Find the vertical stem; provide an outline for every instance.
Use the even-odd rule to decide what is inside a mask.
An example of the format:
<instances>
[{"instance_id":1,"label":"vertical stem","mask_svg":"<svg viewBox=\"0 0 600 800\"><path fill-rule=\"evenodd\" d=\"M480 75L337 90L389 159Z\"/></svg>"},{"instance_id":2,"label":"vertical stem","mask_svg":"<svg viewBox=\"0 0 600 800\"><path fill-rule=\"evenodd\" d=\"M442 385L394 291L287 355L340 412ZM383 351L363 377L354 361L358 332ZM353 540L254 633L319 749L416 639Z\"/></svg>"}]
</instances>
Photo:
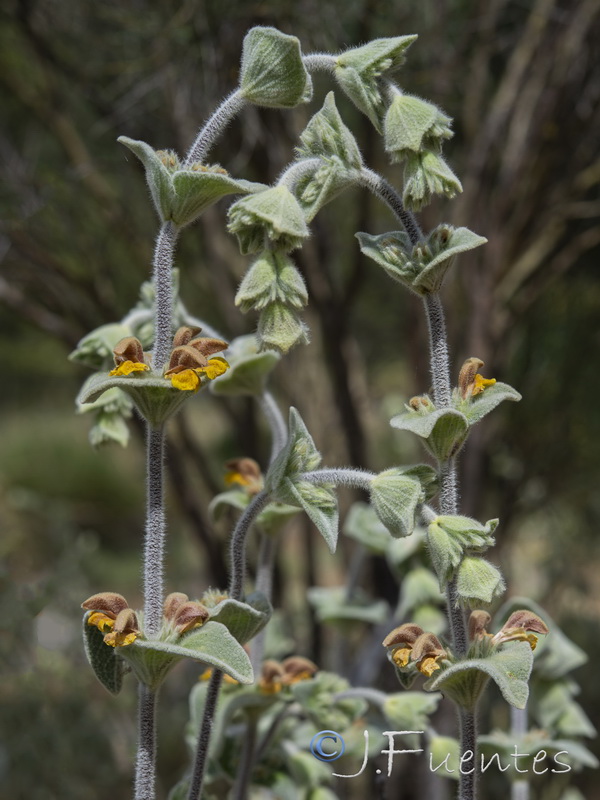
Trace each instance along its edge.
<instances>
[{"instance_id":1,"label":"vertical stem","mask_svg":"<svg viewBox=\"0 0 600 800\"><path fill-rule=\"evenodd\" d=\"M512 706L510 707L511 723L511 735L516 739L521 739L527 733L528 723L527 709L518 709ZM526 779L520 778L512 782L511 793L511 800L529 800L530 794L529 783Z\"/></svg>"},{"instance_id":2,"label":"vertical stem","mask_svg":"<svg viewBox=\"0 0 600 800\"><path fill-rule=\"evenodd\" d=\"M443 307L439 295L435 293L424 296L424 301L428 325L430 348L430 358L433 387L434 402L437 408L449 407L451 403L451 391L448 348L445 321Z\"/></svg>"},{"instance_id":3,"label":"vertical stem","mask_svg":"<svg viewBox=\"0 0 600 800\"><path fill-rule=\"evenodd\" d=\"M460 724L461 753L463 756L467 750L472 752L472 760L467 761L465 767L466 772L470 769L471 762L473 766L473 771L466 775L461 771L459 786L459 800L476 800L477 792L476 786L477 782L477 733L476 710L470 711L461 708L459 712Z\"/></svg>"},{"instance_id":4,"label":"vertical stem","mask_svg":"<svg viewBox=\"0 0 600 800\"><path fill-rule=\"evenodd\" d=\"M260 546L258 560L255 590L261 592L270 602L272 593L272 586L273 570L275 550L275 543L273 537L262 532L260 539ZM250 645L250 656L254 674L258 675L260 671L264 652L266 630L264 627L254 638Z\"/></svg>"},{"instance_id":5,"label":"vertical stem","mask_svg":"<svg viewBox=\"0 0 600 800\"><path fill-rule=\"evenodd\" d=\"M148 687L140 683L138 690L138 749L136 763L135 788L134 800L155 800L155 771L156 749L155 728L156 704L157 694Z\"/></svg>"},{"instance_id":6,"label":"vertical stem","mask_svg":"<svg viewBox=\"0 0 600 800\"><path fill-rule=\"evenodd\" d=\"M223 675L221 671L215 670L210 678L208 686L203 717L199 732L194 768L187 800L199 800L206 768L208 752L217 702Z\"/></svg>"},{"instance_id":7,"label":"vertical stem","mask_svg":"<svg viewBox=\"0 0 600 800\"><path fill-rule=\"evenodd\" d=\"M288 434L287 426L282 414L271 392L265 390L262 395L258 398L261 409L270 428L272 442L271 446L270 463L272 463L286 443Z\"/></svg>"},{"instance_id":8,"label":"vertical stem","mask_svg":"<svg viewBox=\"0 0 600 800\"><path fill-rule=\"evenodd\" d=\"M152 369L161 372L168 359L172 346L172 313L173 303L172 280L173 256L178 233L177 229L171 222L167 222L160 228L155 247L153 266L153 278L155 294L155 334L153 350Z\"/></svg>"},{"instance_id":9,"label":"vertical stem","mask_svg":"<svg viewBox=\"0 0 600 800\"><path fill-rule=\"evenodd\" d=\"M144 550L144 630L148 637L156 635L160 629L162 621L164 556L166 529L163 495L164 432L162 427L154 428L148 425L147 430L147 511Z\"/></svg>"},{"instance_id":10,"label":"vertical stem","mask_svg":"<svg viewBox=\"0 0 600 800\"><path fill-rule=\"evenodd\" d=\"M183 167L187 169L193 162L204 162L209 151L231 121L247 103L240 90L236 89L221 103L209 118L201 129L186 156Z\"/></svg>"},{"instance_id":11,"label":"vertical stem","mask_svg":"<svg viewBox=\"0 0 600 800\"><path fill-rule=\"evenodd\" d=\"M252 773L255 760L255 753L257 737L257 721L256 717L248 718L246 729L246 735L244 741L235 787L232 800L246 800L251 781Z\"/></svg>"}]
</instances>

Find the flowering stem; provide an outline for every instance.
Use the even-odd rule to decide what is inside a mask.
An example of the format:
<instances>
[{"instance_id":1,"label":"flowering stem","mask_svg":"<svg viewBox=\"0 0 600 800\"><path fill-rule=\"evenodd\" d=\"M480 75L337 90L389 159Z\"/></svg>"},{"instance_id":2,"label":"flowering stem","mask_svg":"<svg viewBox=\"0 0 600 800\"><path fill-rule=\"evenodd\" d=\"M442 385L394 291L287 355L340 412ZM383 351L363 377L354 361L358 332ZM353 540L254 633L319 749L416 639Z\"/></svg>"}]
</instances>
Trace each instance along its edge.
<instances>
[{"instance_id":1,"label":"flowering stem","mask_svg":"<svg viewBox=\"0 0 600 800\"><path fill-rule=\"evenodd\" d=\"M230 94L225 99L216 109L203 126L189 150L184 161L183 168L188 168L193 162L204 162L209 151L228 125L247 103L240 90L236 89Z\"/></svg>"},{"instance_id":2,"label":"flowering stem","mask_svg":"<svg viewBox=\"0 0 600 800\"><path fill-rule=\"evenodd\" d=\"M359 183L368 189L388 206L402 224L408 235L412 245L417 244L423 237L422 232L413 214L405 208L402 200L392 185L388 182L379 174L367 168L363 167L359 175Z\"/></svg>"},{"instance_id":3,"label":"flowering stem","mask_svg":"<svg viewBox=\"0 0 600 800\"><path fill-rule=\"evenodd\" d=\"M257 740L257 718L254 716L248 716L245 735L237 777L236 785L233 794L233 800L246 800L251 780L253 768L255 761L255 752Z\"/></svg>"},{"instance_id":4,"label":"flowering stem","mask_svg":"<svg viewBox=\"0 0 600 800\"><path fill-rule=\"evenodd\" d=\"M147 510L144 549L144 629L147 636L152 637L158 633L162 620L163 592L163 570L166 528L163 493L164 432L162 427L154 428L148 425L147 430Z\"/></svg>"},{"instance_id":5,"label":"flowering stem","mask_svg":"<svg viewBox=\"0 0 600 800\"><path fill-rule=\"evenodd\" d=\"M172 338L172 320L173 298L172 283L173 255L178 234L178 230L171 222L167 222L161 227L156 241L153 265L153 279L155 294L155 332L152 363L153 370L161 372L168 359L171 350Z\"/></svg>"},{"instance_id":6,"label":"flowering stem","mask_svg":"<svg viewBox=\"0 0 600 800\"><path fill-rule=\"evenodd\" d=\"M273 537L265 533L261 533L255 586L255 590L262 593L271 602L275 549L275 543ZM250 655L253 671L256 676L260 671L264 650L266 631L264 627L253 639L250 646Z\"/></svg>"},{"instance_id":7,"label":"flowering stem","mask_svg":"<svg viewBox=\"0 0 600 800\"><path fill-rule=\"evenodd\" d=\"M203 717L198 736L196 756L193 773L188 794L188 800L199 800L206 768L208 752L217 702L223 674L220 670L214 670L208 684Z\"/></svg>"},{"instance_id":8,"label":"flowering stem","mask_svg":"<svg viewBox=\"0 0 600 800\"><path fill-rule=\"evenodd\" d=\"M451 392L449 358L445 321L443 307L438 293L425 295L424 301L429 333L431 373L433 384L433 399L437 408L449 407L451 403Z\"/></svg>"},{"instance_id":9,"label":"flowering stem","mask_svg":"<svg viewBox=\"0 0 600 800\"><path fill-rule=\"evenodd\" d=\"M464 709L459 709L460 729L461 753L463 757L468 750L472 753L473 772L469 771L469 767L470 759L466 761L466 766L465 771L461 770L460 775L458 800L476 800L477 792L477 734L476 711L468 711Z\"/></svg>"},{"instance_id":10,"label":"flowering stem","mask_svg":"<svg viewBox=\"0 0 600 800\"><path fill-rule=\"evenodd\" d=\"M156 749L155 724L157 694L148 687L140 683L138 691L138 749L136 763L135 786L135 800L155 800L155 771Z\"/></svg>"}]
</instances>

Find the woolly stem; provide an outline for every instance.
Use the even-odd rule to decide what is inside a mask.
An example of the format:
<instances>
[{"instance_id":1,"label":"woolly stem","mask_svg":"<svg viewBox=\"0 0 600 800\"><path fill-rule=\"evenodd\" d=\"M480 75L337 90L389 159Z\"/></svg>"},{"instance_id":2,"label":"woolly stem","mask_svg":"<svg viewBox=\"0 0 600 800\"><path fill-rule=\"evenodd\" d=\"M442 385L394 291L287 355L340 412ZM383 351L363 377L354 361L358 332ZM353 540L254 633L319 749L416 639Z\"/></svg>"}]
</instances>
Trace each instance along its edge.
<instances>
[{"instance_id":1,"label":"woolly stem","mask_svg":"<svg viewBox=\"0 0 600 800\"><path fill-rule=\"evenodd\" d=\"M144 630L148 637L156 636L161 626L163 606L163 577L166 530L163 491L164 437L163 427L155 428L147 425L147 506L144 548Z\"/></svg>"},{"instance_id":2,"label":"woolly stem","mask_svg":"<svg viewBox=\"0 0 600 800\"><path fill-rule=\"evenodd\" d=\"M275 543L272 537L266 534L262 533L260 539L260 543L255 588L256 591L261 592L270 602L272 593L272 583L275 549ZM259 674L264 652L266 630L264 627L254 638L250 645L250 655L253 671L255 676Z\"/></svg>"},{"instance_id":3,"label":"woolly stem","mask_svg":"<svg viewBox=\"0 0 600 800\"><path fill-rule=\"evenodd\" d=\"M318 158L306 158L291 164L281 173L277 180L277 185L285 185L291 192L297 183L306 175L313 173L321 167L324 162Z\"/></svg>"},{"instance_id":4,"label":"woolly stem","mask_svg":"<svg viewBox=\"0 0 600 800\"><path fill-rule=\"evenodd\" d=\"M323 71L333 73L335 68L336 60L335 56L327 53L316 53L303 56L303 63L308 72Z\"/></svg>"},{"instance_id":5,"label":"woolly stem","mask_svg":"<svg viewBox=\"0 0 600 800\"><path fill-rule=\"evenodd\" d=\"M188 168L193 162L204 162L209 151L234 117L240 112L248 102L243 96L240 90L236 89L225 98L205 123L188 152L182 168Z\"/></svg>"},{"instance_id":6,"label":"woolly stem","mask_svg":"<svg viewBox=\"0 0 600 800\"><path fill-rule=\"evenodd\" d=\"M451 406L451 391L449 357L445 320L443 307L438 293L425 295L424 302L428 326L430 350L430 362L433 387L433 399L437 408L443 408Z\"/></svg>"},{"instance_id":7,"label":"woolly stem","mask_svg":"<svg viewBox=\"0 0 600 800\"><path fill-rule=\"evenodd\" d=\"M172 317L173 301L172 280L173 258L178 234L178 230L171 222L167 222L161 227L156 241L153 264L153 279L155 294L155 332L153 350L152 369L160 373L168 360L172 347Z\"/></svg>"},{"instance_id":8,"label":"woolly stem","mask_svg":"<svg viewBox=\"0 0 600 800\"><path fill-rule=\"evenodd\" d=\"M360 488L370 492L372 480L376 477L374 473L350 468L331 468L302 473L298 477L299 480L306 481L317 485L322 484L333 484L337 486Z\"/></svg>"},{"instance_id":9,"label":"woolly stem","mask_svg":"<svg viewBox=\"0 0 600 800\"><path fill-rule=\"evenodd\" d=\"M221 671L215 670L210 678L207 691L203 716L199 732L194 769L188 795L188 800L199 800L201 793L207 761L208 752L218 697L223 675Z\"/></svg>"},{"instance_id":10,"label":"woolly stem","mask_svg":"<svg viewBox=\"0 0 600 800\"><path fill-rule=\"evenodd\" d=\"M476 800L477 796L477 734L476 711L468 711L461 708L459 712L460 728L461 754L462 758L468 750L472 753L472 758L473 772L470 771L470 767L471 759L467 759L464 771L461 768L460 773L458 800Z\"/></svg>"},{"instance_id":11,"label":"woolly stem","mask_svg":"<svg viewBox=\"0 0 600 800\"><path fill-rule=\"evenodd\" d=\"M360 173L358 182L370 191L387 205L402 224L406 231L412 245L416 245L423 237L422 232L413 214L405 208L402 200L392 185L376 172L364 167Z\"/></svg>"},{"instance_id":12,"label":"woolly stem","mask_svg":"<svg viewBox=\"0 0 600 800\"><path fill-rule=\"evenodd\" d=\"M136 800L154 800L155 795L156 769L155 765L156 757L156 748L155 725L157 694L140 682L138 690L138 749L136 761L135 784L134 796Z\"/></svg>"},{"instance_id":13,"label":"woolly stem","mask_svg":"<svg viewBox=\"0 0 600 800\"><path fill-rule=\"evenodd\" d=\"M246 537L256 517L269 501L269 494L264 491L255 496L238 520L231 539L230 550L231 573L229 591L229 596L236 600L240 600L243 594L243 589L246 567Z\"/></svg>"}]
</instances>

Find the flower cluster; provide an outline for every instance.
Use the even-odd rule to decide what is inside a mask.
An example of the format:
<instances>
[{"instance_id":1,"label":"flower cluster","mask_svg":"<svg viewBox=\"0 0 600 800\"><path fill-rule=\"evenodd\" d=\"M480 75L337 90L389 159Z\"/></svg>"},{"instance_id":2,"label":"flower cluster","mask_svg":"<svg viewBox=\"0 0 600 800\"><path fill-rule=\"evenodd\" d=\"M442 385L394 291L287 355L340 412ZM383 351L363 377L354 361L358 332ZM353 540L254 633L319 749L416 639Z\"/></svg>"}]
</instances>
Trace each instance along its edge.
<instances>
[{"instance_id":1,"label":"flower cluster","mask_svg":"<svg viewBox=\"0 0 600 800\"><path fill-rule=\"evenodd\" d=\"M447 653L438 638L432 632L426 632L419 626L413 623L405 623L388 634L382 644L387 648L390 660L400 669L408 668L414 664L419 671L429 678L436 670L440 669L439 661L447 657Z\"/></svg>"}]
</instances>

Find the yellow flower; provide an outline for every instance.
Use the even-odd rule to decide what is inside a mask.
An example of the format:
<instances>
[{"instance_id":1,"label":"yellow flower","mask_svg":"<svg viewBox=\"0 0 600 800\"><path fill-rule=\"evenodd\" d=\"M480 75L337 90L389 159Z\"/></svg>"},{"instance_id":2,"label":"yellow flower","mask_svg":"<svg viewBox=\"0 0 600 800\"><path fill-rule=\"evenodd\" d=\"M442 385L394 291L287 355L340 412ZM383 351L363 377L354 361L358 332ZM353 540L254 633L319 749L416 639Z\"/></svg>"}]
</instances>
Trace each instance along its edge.
<instances>
[{"instance_id":1,"label":"yellow flower","mask_svg":"<svg viewBox=\"0 0 600 800\"><path fill-rule=\"evenodd\" d=\"M228 485L236 484L244 488L249 495L254 495L262 491L264 483L263 477L259 466L257 462L250 458L237 458L229 460L226 464L227 472L225 476L225 483Z\"/></svg>"},{"instance_id":2,"label":"yellow flower","mask_svg":"<svg viewBox=\"0 0 600 800\"><path fill-rule=\"evenodd\" d=\"M487 388L497 383L495 379L486 379L476 371L483 366L484 362L480 359L475 357L471 357L465 361L459 373L458 386L462 399L466 400L481 393Z\"/></svg>"},{"instance_id":3,"label":"yellow flower","mask_svg":"<svg viewBox=\"0 0 600 800\"><path fill-rule=\"evenodd\" d=\"M417 665L418 670L427 677L431 677L434 671L440 669L440 665L437 663L436 658L432 656L428 656L420 661Z\"/></svg>"},{"instance_id":4,"label":"yellow flower","mask_svg":"<svg viewBox=\"0 0 600 800\"><path fill-rule=\"evenodd\" d=\"M103 634L113 630L115 618L112 618L101 612L92 612L87 620L87 624L98 628Z\"/></svg>"},{"instance_id":5,"label":"yellow flower","mask_svg":"<svg viewBox=\"0 0 600 800\"><path fill-rule=\"evenodd\" d=\"M83 608L92 612L87 619L87 624L97 627L104 636L104 643L113 647L129 645L141 635L136 614L128 605L124 597L116 593L106 592L97 594L89 598L82 604Z\"/></svg>"},{"instance_id":6,"label":"yellow flower","mask_svg":"<svg viewBox=\"0 0 600 800\"><path fill-rule=\"evenodd\" d=\"M126 376L132 373L145 371L149 370L148 364L126 360L109 372L109 376Z\"/></svg>"},{"instance_id":7,"label":"yellow flower","mask_svg":"<svg viewBox=\"0 0 600 800\"><path fill-rule=\"evenodd\" d=\"M528 610L518 610L513 613L498 633L493 636L492 641L496 644L501 644L512 641L524 641L528 642L532 650L536 648L538 640L538 634L545 635L549 632L548 628L543 620L536 614Z\"/></svg>"},{"instance_id":8,"label":"yellow flower","mask_svg":"<svg viewBox=\"0 0 600 800\"><path fill-rule=\"evenodd\" d=\"M226 341L207 337L200 337L194 338L200 329L187 326L179 329L175 335L173 342L174 347L171 353L168 367L164 376L170 379L173 387L180 390L197 392L200 387L202 377L212 380L225 372L229 367L228 361L218 356L208 358L214 353L225 350L228 345Z\"/></svg>"},{"instance_id":9,"label":"yellow flower","mask_svg":"<svg viewBox=\"0 0 600 800\"><path fill-rule=\"evenodd\" d=\"M406 667L409 662L411 649L410 647L401 647L394 650L392 656L393 661L399 668Z\"/></svg>"},{"instance_id":10,"label":"yellow flower","mask_svg":"<svg viewBox=\"0 0 600 800\"><path fill-rule=\"evenodd\" d=\"M474 378L474 384L471 392L471 396L475 396L479 394L484 391L488 387L493 385L496 383L496 379L488 379L484 378L481 374L477 373Z\"/></svg>"},{"instance_id":11,"label":"yellow flower","mask_svg":"<svg viewBox=\"0 0 600 800\"><path fill-rule=\"evenodd\" d=\"M393 663L399 668L406 668L410 662L414 662L418 670L427 677L440 667L438 660L446 657L446 653L437 637L432 633L425 632L417 625L413 623L406 623L393 630L384 640L383 645L390 650L390 656Z\"/></svg>"}]
</instances>

